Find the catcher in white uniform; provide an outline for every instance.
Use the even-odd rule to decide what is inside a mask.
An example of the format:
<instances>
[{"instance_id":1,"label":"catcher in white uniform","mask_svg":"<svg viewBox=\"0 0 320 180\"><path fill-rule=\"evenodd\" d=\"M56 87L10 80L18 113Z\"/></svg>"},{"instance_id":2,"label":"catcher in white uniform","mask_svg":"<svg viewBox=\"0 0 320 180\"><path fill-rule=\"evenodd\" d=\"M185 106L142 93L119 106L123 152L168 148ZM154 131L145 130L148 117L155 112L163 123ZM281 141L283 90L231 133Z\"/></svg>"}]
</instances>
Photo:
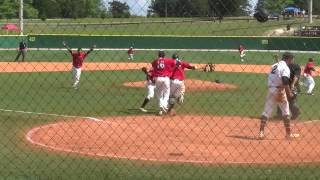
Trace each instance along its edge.
<instances>
[{"instance_id":1,"label":"catcher in white uniform","mask_svg":"<svg viewBox=\"0 0 320 180\"><path fill-rule=\"evenodd\" d=\"M290 121L290 112L288 98L294 97L290 87L290 70L288 65L293 63L295 57L290 53L284 53L281 61L278 62L272 65L270 73L268 75L268 83L269 89L265 104L264 111L262 114L261 118L259 138L264 140L265 136L265 131L264 131L267 121L271 116L274 105L278 105L281 110L283 118L286 134L286 138L294 138L299 137L299 134L294 134L291 132Z\"/></svg>"}]
</instances>

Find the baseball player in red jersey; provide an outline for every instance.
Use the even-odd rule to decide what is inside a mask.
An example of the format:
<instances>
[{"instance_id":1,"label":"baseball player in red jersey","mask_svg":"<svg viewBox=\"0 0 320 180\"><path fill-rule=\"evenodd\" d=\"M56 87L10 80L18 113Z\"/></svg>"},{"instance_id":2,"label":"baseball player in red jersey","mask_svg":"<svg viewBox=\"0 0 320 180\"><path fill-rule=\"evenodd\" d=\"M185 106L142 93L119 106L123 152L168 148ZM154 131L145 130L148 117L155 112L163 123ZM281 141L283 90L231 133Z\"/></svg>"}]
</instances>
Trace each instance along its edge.
<instances>
[{"instance_id":1,"label":"baseball player in red jersey","mask_svg":"<svg viewBox=\"0 0 320 180\"><path fill-rule=\"evenodd\" d=\"M79 83L80 82L81 70L83 63L83 62L88 55L88 54L92 52L96 46L94 44L89 51L85 52L83 52L81 48L78 48L76 52L73 52L70 47L65 43L67 42L63 42L64 48L65 46L70 53L72 57L72 66L73 64L72 71L72 75L73 83L72 87L75 89L78 89Z\"/></svg>"},{"instance_id":2,"label":"baseball player in red jersey","mask_svg":"<svg viewBox=\"0 0 320 180\"><path fill-rule=\"evenodd\" d=\"M153 70L151 69L148 71L146 67L143 67L142 70L145 73L146 77L146 81L147 95L144 100L142 106L141 104L140 110L143 112L147 112L147 109L146 111L145 107L154 96L155 84L153 76Z\"/></svg>"},{"instance_id":3,"label":"baseball player in red jersey","mask_svg":"<svg viewBox=\"0 0 320 180\"><path fill-rule=\"evenodd\" d=\"M165 53L161 49L158 53L158 58L151 63L153 68L153 76L155 80L155 93L158 100L159 106L159 111L158 115L162 115L167 112L168 108L168 104L170 93L170 78L172 74L173 70L175 66L175 60L174 60L170 58L165 58Z\"/></svg>"},{"instance_id":4,"label":"baseball player in red jersey","mask_svg":"<svg viewBox=\"0 0 320 180\"><path fill-rule=\"evenodd\" d=\"M246 56L245 53L245 47L242 45L240 45L238 51L239 49L239 53L241 62L244 62L244 57Z\"/></svg>"},{"instance_id":5,"label":"baseball player in red jersey","mask_svg":"<svg viewBox=\"0 0 320 180\"><path fill-rule=\"evenodd\" d=\"M128 60L134 60L134 51L133 47L130 47L128 51L127 50L128 56Z\"/></svg>"},{"instance_id":6,"label":"baseball player in red jersey","mask_svg":"<svg viewBox=\"0 0 320 180\"><path fill-rule=\"evenodd\" d=\"M179 104L182 104L184 99L185 87L184 81L185 79L185 69L191 69L195 70L196 68L195 66L191 66L188 62L180 60L178 54L174 53L172 56L172 58L176 61L175 65L176 64L173 70L172 74L170 78L171 79L170 84L170 90L169 107L168 112L170 112L173 108L176 102L177 100Z\"/></svg>"},{"instance_id":7,"label":"baseball player in red jersey","mask_svg":"<svg viewBox=\"0 0 320 180\"><path fill-rule=\"evenodd\" d=\"M313 90L315 86L315 82L312 76L312 71L316 71L314 67L315 67L314 60L311 58L309 58L308 62L305 67L304 70L304 75L303 73L304 79L304 85L306 86L307 90L307 94L309 95L313 95Z\"/></svg>"}]
</instances>

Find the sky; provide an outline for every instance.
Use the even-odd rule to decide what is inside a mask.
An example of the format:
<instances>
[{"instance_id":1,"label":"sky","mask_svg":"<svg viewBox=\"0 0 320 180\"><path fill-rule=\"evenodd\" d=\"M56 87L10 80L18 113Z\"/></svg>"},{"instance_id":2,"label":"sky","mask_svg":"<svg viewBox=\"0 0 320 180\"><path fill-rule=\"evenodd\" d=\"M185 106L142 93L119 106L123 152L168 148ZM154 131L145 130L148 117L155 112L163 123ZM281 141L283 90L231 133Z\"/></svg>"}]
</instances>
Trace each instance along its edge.
<instances>
[{"instance_id":1,"label":"sky","mask_svg":"<svg viewBox=\"0 0 320 180\"><path fill-rule=\"evenodd\" d=\"M129 5L131 13L132 14L142 16L146 16L147 14L148 8L151 2L151 0L120 0L118 1L125 2ZM258 0L249 0L250 4L254 7L256 4ZM111 2L114 0L104 0L106 3Z\"/></svg>"}]
</instances>

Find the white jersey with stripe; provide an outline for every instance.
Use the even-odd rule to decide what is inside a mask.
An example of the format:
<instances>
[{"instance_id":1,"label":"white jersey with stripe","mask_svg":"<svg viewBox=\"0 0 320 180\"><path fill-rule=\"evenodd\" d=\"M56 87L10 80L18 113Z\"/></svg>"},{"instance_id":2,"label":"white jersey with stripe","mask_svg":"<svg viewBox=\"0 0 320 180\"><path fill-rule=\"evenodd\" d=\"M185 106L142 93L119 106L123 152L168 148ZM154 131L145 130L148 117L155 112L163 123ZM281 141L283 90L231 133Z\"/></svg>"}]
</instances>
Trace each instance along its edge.
<instances>
[{"instance_id":1,"label":"white jersey with stripe","mask_svg":"<svg viewBox=\"0 0 320 180\"><path fill-rule=\"evenodd\" d=\"M278 87L283 85L282 81L282 77L285 77L290 78L290 70L285 61L280 61L272 65L271 70L269 73L268 78L268 86L271 87Z\"/></svg>"}]
</instances>

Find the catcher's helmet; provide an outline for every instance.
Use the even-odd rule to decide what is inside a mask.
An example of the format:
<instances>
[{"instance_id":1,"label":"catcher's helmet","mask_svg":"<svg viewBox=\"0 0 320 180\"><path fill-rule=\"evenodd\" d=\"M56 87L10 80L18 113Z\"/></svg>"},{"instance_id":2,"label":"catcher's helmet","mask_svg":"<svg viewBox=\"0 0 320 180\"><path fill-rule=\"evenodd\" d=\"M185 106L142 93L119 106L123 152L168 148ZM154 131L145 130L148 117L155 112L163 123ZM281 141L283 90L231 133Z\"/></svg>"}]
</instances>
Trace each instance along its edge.
<instances>
[{"instance_id":1,"label":"catcher's helmet","mask_svg":"<svg viewBox=\"0 0 320 180\"><path fill-rule=\"evenodd\" d=\"M158 55L160 57L165 57L165 52L163 50L159 50Z\"/></svg>"},{"instance_id":2,"label":"catcher's helmet","mask_svg":"<svg viewBox=\"0 0 320 180\"><path fill-rule=\"evenodd\" d=\"M254 15L255 19L260 22L264 22L268 21L268 19L269 13L264 9L258 9Z\"/></svg>"},{"instance_id":3,"label":"catcher's helmet","mask_svg":"<svg viewBox=\"0 0 320 180\"><path fill-rule=\"evenodd\" d=\"M293 59L294 57L294 55L293 54L289 52L285 52L282 57L283 60Z\"/></svg>"}]
</instances>

